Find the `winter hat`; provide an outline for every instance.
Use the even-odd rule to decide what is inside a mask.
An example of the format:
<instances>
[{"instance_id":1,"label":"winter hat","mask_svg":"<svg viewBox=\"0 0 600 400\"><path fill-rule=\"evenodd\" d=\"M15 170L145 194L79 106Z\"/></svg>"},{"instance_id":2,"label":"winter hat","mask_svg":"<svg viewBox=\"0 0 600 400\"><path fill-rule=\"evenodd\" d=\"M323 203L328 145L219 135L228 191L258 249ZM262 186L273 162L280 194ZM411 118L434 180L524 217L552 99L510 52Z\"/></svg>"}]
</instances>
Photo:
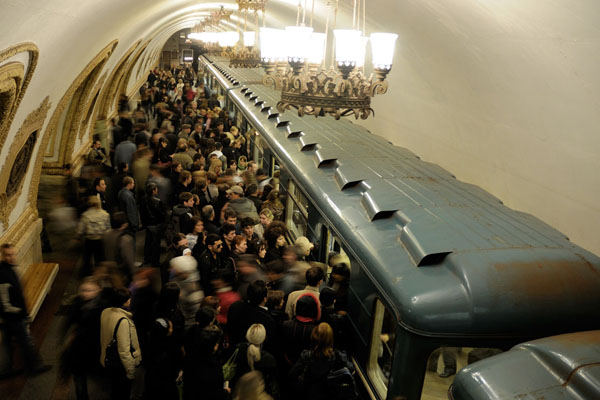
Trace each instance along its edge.
<instances>
[{"instance_id":1,"label":"winter hat","mask_svg":"<svg viewBox=\"0 0 600 400\"><path fill-rule=\"evenodd\" d=\"M297 238L294 245L301 249L302 253L301 255L304 256L308 254L314 248L314 244L309 241L305 236L302 236Z\"/></svg>"},{"instance_id":2,"label":"winter hat","mask_svg":"<svg viewBox=\"0 0 600 400\"><path fill-rule=\"evenodd\" d=\"M192 272L197 270L197 263L194 257L186 256L180 256L173 258L170 262L170 266L179 273L188 272Z\"/></svg>"},{"instance_id":3,"label":"winter hat","mask_svg":"<svg viewBox=\"0 0 600 400\"><path fill-rule=\"evenodd\" d=\"M320 303L318 298L312 293L308 292L301 295L298 299L295 306L296 315L296 319L302 322L316 322L320 320L321 314Z\"/></svg>"}]
</instances>

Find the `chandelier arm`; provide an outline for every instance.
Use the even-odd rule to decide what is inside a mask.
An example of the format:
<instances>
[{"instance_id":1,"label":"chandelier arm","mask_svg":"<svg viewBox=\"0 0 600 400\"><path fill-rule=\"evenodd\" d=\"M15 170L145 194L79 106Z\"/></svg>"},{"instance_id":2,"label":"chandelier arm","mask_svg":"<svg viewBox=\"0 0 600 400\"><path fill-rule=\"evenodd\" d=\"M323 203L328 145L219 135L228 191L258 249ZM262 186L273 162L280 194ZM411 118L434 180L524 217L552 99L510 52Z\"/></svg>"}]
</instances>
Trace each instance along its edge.
<instances>
[{"instance_id":1,"label":"chandelier arm","mask_svg":"<svg viewBox=\"0 0 600 400\"><path fill-rule=\"evenodd\" d=\"M301 2L303 0L298 0L297 14L296 25L297 27L299 24L300 18Z\"/></svg>"},{"instance_id":2,"label":"chandelier arm","mask_svg":"<svg viewBox=\"0 0 600 400\"><path fill-rule=\"evenodd\" d=\"M362 18L363 28L362 27L363 36L366 36L366 0L362 0L362 10L363 14ZM373 114L374 116L374 113Z\"/></svg>"},{"instance_id":3,"label":"chandelier arm","mask_svg":"<svg viewBox=\"0 0 600 400\"><path fill-rule=\"evenodd\" d=\"M336 0L334 12L334 18L332 31L336 28L337 18L338 8L339 4L339 0ZM333 69L335 58L335 40L332 40L333 46L332 44L331 57L331 66Z\"/></svg>"},{"instance_id":4,"label":"chandelier arm","mask_svg":"<svg viewBox=\"0 0 600 400\"><path fill-rule=\"evenodd\" d=\"M374 97L376 95L381 95L386 93L388 88L388 82L384 80L385 81L377 81L372 83L369 89L369 93L370 97Z\"/></svg>"},{"instance_id":5,"label":"chandelier arm","mask_svg":"<svg viewBox=\"0 0 600 400\"><path fill-rule=\"evenodd\" d=\"M310 20L310 27L313 27L314 9L315 7L315 0L312 0L312 4Z\"/></svg>"},{"instance_id":6,"label":"chandelier arm","mask_svg":"<svg viewBox=\"0 0 600 400\"><path fill-rule=\"evenodd\" d=\"M302 26L305 26L305 21L307 5L306 2L308 0L304 0L303 12L302 19Z\"/></svg>"}]
</instances>

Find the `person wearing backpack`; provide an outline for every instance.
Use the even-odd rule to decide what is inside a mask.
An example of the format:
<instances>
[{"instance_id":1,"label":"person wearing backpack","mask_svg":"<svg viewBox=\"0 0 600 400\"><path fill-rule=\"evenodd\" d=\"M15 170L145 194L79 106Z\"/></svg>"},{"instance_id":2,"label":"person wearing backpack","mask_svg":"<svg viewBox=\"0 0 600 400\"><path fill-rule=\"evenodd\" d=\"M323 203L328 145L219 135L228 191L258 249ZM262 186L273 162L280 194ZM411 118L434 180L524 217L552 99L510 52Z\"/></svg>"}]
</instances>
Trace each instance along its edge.
<instances>
[{"instance_id":1,"label":"person wearing backpack","mask_svg":"<svg viewBox=\"0 0 600 400\"><path fill-rule=\"evenodd\" d=\"M132 313L126 310L130 305L131 300L129 290L125 288L119 288L114 291L112 301L113 306L104 310L101 315L101 329L100 333L101 345L100 362L105 369L112 383L111 394L111 400L129 400L131 389L136 369L139 365L142 358L136 330L132 317Z\"/></svg>"},{"instance_id":2,"label":"person wearing backpack","mask_svg":"<svg viewBox=\"0 0 600 400\"><path fill-rule=\"evenodd\" d=\"M185 234L189 233L191 226L191 221L193 217L192 208L194 204L193 195L189 192L183 192L179 194L179 204L173 207L170 217L168 220L165 235L165 239L168 245L172 244L176 234L181 233Z\"/></svg>"},{"instance_id":3,"label":"person wearing backpack","mask_svg":"<svg viewBox=\"0 0 600 400\"><path fill-rule=\"evenodd\" d=\"M311 337L314 344L311 350L303 351L300 358L288 374L295 391L297 400L353 400L357 398L356 386L353 378L354 368L352 363L344 353L333 348L333 331L330 325L326 323L320 323L313 331Z\"/></svg>"}]
</instances>

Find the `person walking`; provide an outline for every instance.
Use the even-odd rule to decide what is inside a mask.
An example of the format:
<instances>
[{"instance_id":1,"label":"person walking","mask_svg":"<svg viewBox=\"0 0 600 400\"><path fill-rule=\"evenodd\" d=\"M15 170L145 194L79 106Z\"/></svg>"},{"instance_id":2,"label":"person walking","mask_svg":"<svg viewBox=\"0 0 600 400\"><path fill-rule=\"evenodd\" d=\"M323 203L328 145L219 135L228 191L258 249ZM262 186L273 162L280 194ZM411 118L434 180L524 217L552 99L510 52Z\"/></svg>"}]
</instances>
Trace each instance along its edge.
<instances>
[{"instance_id":1,"label":"person walking","mask_svg":"<svg viewBox=\"0 0 600 400\"><path fill-rule=\"evenodd\" d=\"M14 269L17 261L16 250L12 244L6 243L1 246L0 279L0 321L1 342L8 357L8 369L0 372L0 379L14 376L19 372L12 368L12 350L11 345L13 337L19 343L25 363L26 372L29 376L43 373L51 369L51 366L44 364L35 345L28 326L30 321L19 279Z\"/></svg>"},{"instance_id":2,"label":"person walking","mask_svg":"<svg viewBox=\"0 0 600 400\"><path fill-rule=\"evenodd\" d=\"M136 368L139 366L142 357L136 329L132 317L132 313L126 310L131 305L130 292L125 288L118 288L113 292L112 307L105 309L101 315L101 349L100 362L102 366L108 369L112 384L110 398L114 400L125 400L129 399ZM115 343L119 360L108 366L106 362L114 354L114 345ZM111 344L113 340L117 342Z\"/></svg>"}]
</instances>

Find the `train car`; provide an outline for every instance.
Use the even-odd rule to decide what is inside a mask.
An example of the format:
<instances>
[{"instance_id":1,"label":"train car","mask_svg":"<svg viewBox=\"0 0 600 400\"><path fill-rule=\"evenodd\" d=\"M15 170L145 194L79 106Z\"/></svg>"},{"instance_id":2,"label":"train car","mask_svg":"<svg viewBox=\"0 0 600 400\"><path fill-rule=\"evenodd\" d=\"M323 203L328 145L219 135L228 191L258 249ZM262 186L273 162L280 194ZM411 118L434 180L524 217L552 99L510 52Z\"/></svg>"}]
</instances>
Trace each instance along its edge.
<instances>
[{"instance_id":1,"label":"train car","mask_svg":"<svg viewBox=\"0 0 600 400\"><path fill-rule=\"evenodd\" d=\"M588 331L556 336L521 344L502 354L480 361L462 369L457 375L449 394L451 400L563 400L600 399L600 331Z\"/></svg>"},{"instance_id":2,"label":"train car","mask_svg":"<svg viewBox=\"0 0 600 400\"><path fill-rule=\"evenodd\" d=\"M230 68L224 58L203 58L202 67L216 90L224 95L224 106L230 108L246 133L253 151L266 169L279 172L279 189L286 202L285 221L293 238L304 235L317 244L319 260L326 261L330 251L340 251L350 259L351 277L348 289L348 316L351 326L351 355L368 396L373 399L446 399L453 372L476 360L503 351L528 340L569 332L598 329L600 324L600 258L573 244L561 233L531 215L513 210L479 187L462 182L441 167L421 160L409 150L395 146L357 124L326 118L299 117L292 112L280 113L276 109L279 93L261 84L261 70Z\"/></svg>"}]
</instances>

